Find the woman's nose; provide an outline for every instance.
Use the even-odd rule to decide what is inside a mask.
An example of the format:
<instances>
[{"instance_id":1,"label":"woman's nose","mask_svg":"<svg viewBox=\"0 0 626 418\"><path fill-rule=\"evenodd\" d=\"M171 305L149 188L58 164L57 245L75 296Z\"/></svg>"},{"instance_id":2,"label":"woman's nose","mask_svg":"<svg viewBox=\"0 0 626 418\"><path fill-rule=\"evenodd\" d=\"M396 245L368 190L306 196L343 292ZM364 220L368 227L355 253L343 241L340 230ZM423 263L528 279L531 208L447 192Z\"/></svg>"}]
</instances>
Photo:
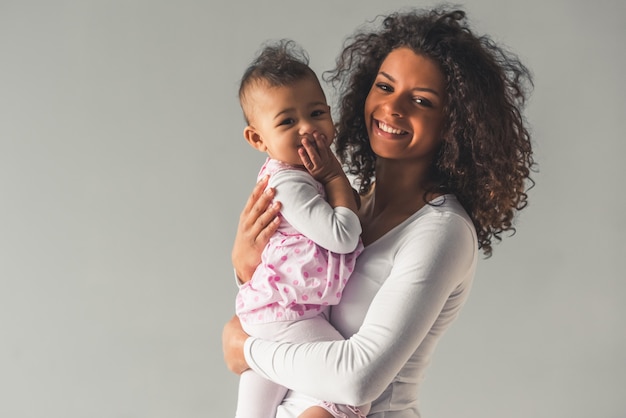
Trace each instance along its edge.
<instances>
[{"instance_id":1,"label":"woman's nose","mask_svg":"<svg viewBox=\"0 0 626 418\"><path fill-rule=\"evenodd\" d=\"M404 116L404 111L400 96L389 96L383 106L384 109L391 115L395 117L400 117L400 118Z\"/></svg>"}]
</instances>

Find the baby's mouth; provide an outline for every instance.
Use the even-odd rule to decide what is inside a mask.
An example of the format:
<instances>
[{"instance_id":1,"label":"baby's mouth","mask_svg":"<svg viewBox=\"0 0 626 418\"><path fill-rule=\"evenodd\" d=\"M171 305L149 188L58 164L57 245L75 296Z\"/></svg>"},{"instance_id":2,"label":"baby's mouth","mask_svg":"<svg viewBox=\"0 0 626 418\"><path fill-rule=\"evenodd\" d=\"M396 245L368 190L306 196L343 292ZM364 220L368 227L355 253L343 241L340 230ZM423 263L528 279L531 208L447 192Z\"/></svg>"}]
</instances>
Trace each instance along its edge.
<instances>
[{"instance_id":1,"label":"baby's mouth","mask_svg":"<svg viewBox=\"0 0 626 418\"><path fill-rule=\"evenodd\" d=\"M383 132L395 135L405 135L409 133L408 131L402 130L394 127L385 123L385 122L378 120L376 120L377 127Z\"/></svg>"}]
</instances>

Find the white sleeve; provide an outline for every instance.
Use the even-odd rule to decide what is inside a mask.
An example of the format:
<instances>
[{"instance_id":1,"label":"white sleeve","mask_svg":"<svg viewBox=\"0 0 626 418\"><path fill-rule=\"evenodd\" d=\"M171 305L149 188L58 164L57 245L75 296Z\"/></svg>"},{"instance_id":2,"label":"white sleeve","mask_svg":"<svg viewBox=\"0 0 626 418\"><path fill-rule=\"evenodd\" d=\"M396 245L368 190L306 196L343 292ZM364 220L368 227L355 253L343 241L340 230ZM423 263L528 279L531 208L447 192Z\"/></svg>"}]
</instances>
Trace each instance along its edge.
<instances>
[{"instance_id":1,"label":"white sleeve","mask_svg":"<svg viewBox=\"0 0 626 418\"><path fill-rule=\"evenodd\" d=\"M440 314L449 296L474 267L476 254L475 236L467 221L455 215L444 219L440 218L416 229L410 240L406 240L395 256L391 272L372 301L360 330L347 340L298 344L280 343L251 338L246 341L244 348L246 359L251 368L267 378L296 391L328 401L352 405L366 404L377 398L390 383L421 343Z\"/></svg>"},{"instance_id":2,"label":"white sleeve","mask_svg":"<svg viewBox=\"0 0 626 418\"><path fill-rule=\"evenodd\" d=\"M276 200L280 201L282 205L281 213L288 222L297 230L320 246L335 253L346 254L356 250L361 232L361 226L358 216L350 209L343 207L332 208L329 204L317 191L317 183L308 173L295 170L285 170L274 174L270 179L269 185L276 189Z\"/></svg>"}]
</instances>

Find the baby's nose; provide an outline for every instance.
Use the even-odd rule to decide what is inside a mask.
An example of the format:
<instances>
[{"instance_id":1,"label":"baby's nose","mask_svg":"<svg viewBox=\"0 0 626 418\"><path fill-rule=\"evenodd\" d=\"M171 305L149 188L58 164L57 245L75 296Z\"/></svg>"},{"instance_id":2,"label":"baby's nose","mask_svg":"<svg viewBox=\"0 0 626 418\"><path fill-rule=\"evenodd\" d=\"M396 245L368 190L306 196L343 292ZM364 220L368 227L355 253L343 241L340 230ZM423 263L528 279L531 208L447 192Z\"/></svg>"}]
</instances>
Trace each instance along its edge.
<instances>
[{"instance_id":1,"label":"baby's nose","mask_svg":"<svg viewBox=\"0 0 626 418\"><path fill-rule=\"evenodd\" d=\"M309 130L301 130L299 133L300 138L303 139L305 138L311 141L315 140L314 139L314 134L317 133L317 130L313 129Z\"/></svg>"}]
</instances>

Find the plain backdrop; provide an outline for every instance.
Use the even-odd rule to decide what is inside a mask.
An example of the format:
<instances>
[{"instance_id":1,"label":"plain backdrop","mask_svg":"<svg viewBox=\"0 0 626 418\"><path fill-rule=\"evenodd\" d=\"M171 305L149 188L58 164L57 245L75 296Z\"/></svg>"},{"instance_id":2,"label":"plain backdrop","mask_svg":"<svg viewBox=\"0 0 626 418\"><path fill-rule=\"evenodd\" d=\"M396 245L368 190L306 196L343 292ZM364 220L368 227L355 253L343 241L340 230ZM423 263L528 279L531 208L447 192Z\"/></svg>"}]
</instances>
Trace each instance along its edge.
<instances>
[{"instance_id":1,"label":"plain backdrop","mask_svg":"<svg viewBox=\"0 0 626 418\"><path fill-rule=\"evenodd\" d=\"M264 40L293 38L309 52L313 68L320 73L331 68L343 42L355 28L378 15L408 7L428 7L437 3L401 0L234 1L204 0L0 0L0 416L8 418L189 418L234 416L237 379L222 362L221 329L234 310L235 285L229 255L238 217L264 157L242 140L243 119L235 96L241 74ZM496 246L493 258L480 262L475 285L465 310L441 341L420 396L424 418L626 417L626 333L624 213L626 86L625 81L626 1L479 0L462 2L476 31L487 33L516 52L535 74L535 90L527 110L539 165L528 208L519 214L517 234Z\"/></svg>"}]
</instances>

